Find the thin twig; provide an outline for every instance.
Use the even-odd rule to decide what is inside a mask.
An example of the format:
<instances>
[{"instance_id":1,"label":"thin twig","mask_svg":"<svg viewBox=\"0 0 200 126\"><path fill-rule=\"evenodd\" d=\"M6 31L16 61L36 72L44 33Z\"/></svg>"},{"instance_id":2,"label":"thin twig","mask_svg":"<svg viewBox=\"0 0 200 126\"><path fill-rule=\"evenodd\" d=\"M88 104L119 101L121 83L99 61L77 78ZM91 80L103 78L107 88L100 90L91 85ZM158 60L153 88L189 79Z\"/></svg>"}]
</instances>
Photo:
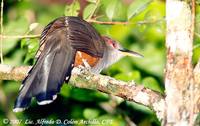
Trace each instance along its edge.
<instances>
[{"instance_id":1,"label":"thin twig","mask_svg":"<svg viewBox=\"0 0 200 126\"><path fill-rule=\"evenodd\" d=\"M160 22L165 21L165 18L161 18L163 19L151 20L145 20L136 22L135 24L152 24Z\"/></svg>"},{"instance_id":2,"label":"thin twig","mask_svg":"<svg viewBox=\"0 0 200 126\"><path fill-rule=\"evenodd\" d=\"M119 22L115 21L117 22L113 21L100 21L92 19L88 19L90 20L86 20L91 23L101 24L114 25L118 25L116 24L121 25L136 24L149 24L156 23L164 20L162 19L151 21L139 21L135 23L125 22ZM40 34L36 34L34 35L0 35L1 38L5 39L10 38L14 38L12 39L16 38L20 39L25 38L39 38L40 36Z\"/></svg>"},{"instance_id":3,"label":"thin twig","mask_svg":"<svg viewBox=\"0 0 200 126\"><path fill-rule=\"evenodd\" d=\"M88 19L90 20L86 20L91 23L104 24L112 25L119 24L126 24L126 25L130 23L128 22L119 22L107 21L109 22L103 21L99 21L92 19Z\"/></svg>"},{"instance_id":4,"label":"thin twig","mask_svg":"<svg viewBox=\"0 0 200 126\"><path fill-rule=\"evenodd\" d=\"M3 11L4 1L2 0L1 3L1 22L0 20L1 33L0 33L2 36L3 32ZM0 54L1 64L3 64L3 47L1 46L3 46L2 42L3 44L3 39L4 38L0 37Z\"/></svg>"},{"instance_id":5,"label":"thin twig","mask_svg":"<svg viewBox=\"0 0 200 126\"><path fill-rule=\"evenodd\" d=\"M114 21L99 21L94 19L91 19L87 20L87 22L99 24L115 25L121 25L136 24L151 24L163 21L166 19L161 19L155 20L151 21L153 20L148 20L140 21L133 23L135 22L122 21L124 22Z\"/></svg>"},{"instance_id":6,"label":"thin twig","mask_svg":"<svg viewBox=\"0 0 200 126\"><path fill-rule=\"evenodd\" d=\"M1 35L3 36L0 35L1 38L14 38L12 39L16 38L20 39L25 38L39 38L40 36L40 34L36 34L34 35Z\"/></svg>"}]
</instances>

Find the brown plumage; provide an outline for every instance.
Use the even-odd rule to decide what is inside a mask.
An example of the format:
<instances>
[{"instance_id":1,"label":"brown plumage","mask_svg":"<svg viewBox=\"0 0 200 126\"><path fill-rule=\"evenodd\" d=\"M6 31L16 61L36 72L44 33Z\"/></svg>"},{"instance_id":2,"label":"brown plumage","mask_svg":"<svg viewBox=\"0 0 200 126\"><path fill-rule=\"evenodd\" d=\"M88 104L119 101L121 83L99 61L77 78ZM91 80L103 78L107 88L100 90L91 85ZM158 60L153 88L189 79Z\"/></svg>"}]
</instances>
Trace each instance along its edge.
<instances>
[{"instance_id":1,"label":"brown plumage","mask_svg":"<svg viewBox=\"0 0 200 126\"><path fill-rule=\"evenodd\" d=\"M123 50L119 44L113 40L109 38L104 36L100 36L98 32L87 22L77 17L61 17L56 19L47 25L44 29L41 35L40 42L40 47L36 55L37 61L29 72L27 77L23 80L21 88L18 96L15 102L14 111L16 112L21 111L28 107L31 102L32 97L35 97L39 105L50 104L56 97L59 92L64 81L68 82L70 78L72 69L77 66L81 65L85 66L87 63L91 68L91 72L99 73L103 68L107 67L116 61L123 56L121 52L127 52L139 56L139 54L135 52L127 50Z\"/></svg>"},{"instance_id":2,"label":"brown plumage","mask_svg":"<svg viewBox=\"0 0 200 126\"><path fill-rule=\"evenodd\" d=\"M74 67L76 67L80 65L84 66L84 61L88 63L89 63L90 67L94 67L96 65L100 58L91 56L86 53L80 51L79 50L76 54L75 60Z\"/></svg>"},{"instance_id":3,"label":"brown plumage","mask_svg":"<svg viewBox=\"0 0 200 126\"><path fill-rule=\"evenodd\" d=\"M22 83L22 87L20 90L19 94L15 103L15 107L14 111L20 111L28 107L31 101L32 97L35 97L39 104L45 104L43 101L47 103L55 99L56 94L60 91L60 89L66 78L70 79L71 73L73 66L76 54L77 51L81 51L94 57L103 57L103 44L105 44L103 40L96 30L87 22L77 17L61 17L49 23L44 29L41 35L40 43L40 47L38 51L36 56L37 60L36 63L29 72L27 76Z\"/></svg>"}]
</instances>

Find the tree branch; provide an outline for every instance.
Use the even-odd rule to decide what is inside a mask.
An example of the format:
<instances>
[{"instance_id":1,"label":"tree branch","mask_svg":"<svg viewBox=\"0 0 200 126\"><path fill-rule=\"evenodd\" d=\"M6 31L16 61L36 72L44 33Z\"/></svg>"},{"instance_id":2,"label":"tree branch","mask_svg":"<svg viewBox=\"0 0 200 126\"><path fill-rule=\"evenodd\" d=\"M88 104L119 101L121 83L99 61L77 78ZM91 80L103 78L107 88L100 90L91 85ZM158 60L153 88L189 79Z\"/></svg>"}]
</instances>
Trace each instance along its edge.
<instances>
[{"instance_id":1,"label":"tree branch","mask_svg":"<svg viewBox=\"0 0 200 126\"><path fill-rule=\"evenodd\" d=\"M97 74L90 73L89 71L78 68L74 68L72 72L72 76L70 80L69 84L76 87L89 89L96 90L109 94L113 95L118 96L126 100L133 101L144 105L149 107L155 111L156 111L158 117L162 119L162 114L164 110L163 108L164 104L163 96L162 96L157 92L151 91L153 90L148 89L141 85L136 85L136 83L132 81L133 82L126 82L118 80L115 79L110 77ZM14 80L18 81L23 80L27 73L31 67L29 66L18 67L14 67L6 65L1 65L0 63L0 80Z\"/></svg>"},{"instance_id":2,"label":"tree branch","mask_svg":"<svg viewBox=\"0 0 200 126\"><path fill-rule=\"evenodd\" d=\"M87 22L99 24L104 24L111 25L122 24L126 25L131 23L127 22L123 22L111 21L98 21L93 19L89 19L88 21L87 19Z\"/></svg>"},{"instance_id":3,"label":"tree branch","mask_svg":"<svg viewBox=\"0 0 200 126\"><path fill-rule=\"evenodd\" d=\"M166 104L166 125L175 125L179 126L184 125L192 125L193 121L194 107L193 102L194 104L193 93L193 85L194 81L193 76L192 57L194 28L194 7L192 12L190 8L189 2L178 0L166 0L166 9L167 31L166 40L167 54L166 75L165 79L166 99L165 98Z\"/></svg>"},{"instance_id":4,"label":"tree branch","mask_svg":"<svg viewBox=\"0 0 200 126\"><path fill-rule=\"evenodd\" d=\"M16 38L20 39L25 38L39 38L40 36L40 34L35 34L37 35L0 35L0 38L4 38L2 39L9 38L14 38L12 39Z\"/></svg>"},{"instance_id":5,"label":"tree branch","mask_svg":"<svg viewBox=\"0 0 200 126\"><path fill-rule=\"evenodd\" d=\"M153 20L146 20L140 21L133 23L135 22L131 22L123 21L125 22L113 21L100 21L93 19L91 19L87 20L87 22L99 24L115 25L121 25L136 24L151 24L163 21L165 21L164 17L163 19Z\"/></svg>"}]
</instances>

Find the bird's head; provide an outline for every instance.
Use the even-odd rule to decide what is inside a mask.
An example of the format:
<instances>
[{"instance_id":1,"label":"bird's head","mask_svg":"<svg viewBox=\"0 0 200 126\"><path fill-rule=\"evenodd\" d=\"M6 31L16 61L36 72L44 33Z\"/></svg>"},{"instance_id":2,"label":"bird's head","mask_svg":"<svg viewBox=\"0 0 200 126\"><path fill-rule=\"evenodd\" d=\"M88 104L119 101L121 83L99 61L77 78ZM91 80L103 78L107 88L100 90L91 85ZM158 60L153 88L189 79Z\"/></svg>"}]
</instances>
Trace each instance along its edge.
<instances>
[{"instance_id":1,"label":"bird's head","mask_svg":"<svg viewBox=\"0 0 200 126\"><path fill-rule=\"evenodd\" d=\"M141 55L141 54L134 51L129 50L124 48L116 41L106 36L102 36L103 40L104 38L105 43L108 48L109 49L113 51L117 51L117 53L118 53L122 56L128 56L139 57L143 57L143 55Z\"/></svg>"}]
</instances>

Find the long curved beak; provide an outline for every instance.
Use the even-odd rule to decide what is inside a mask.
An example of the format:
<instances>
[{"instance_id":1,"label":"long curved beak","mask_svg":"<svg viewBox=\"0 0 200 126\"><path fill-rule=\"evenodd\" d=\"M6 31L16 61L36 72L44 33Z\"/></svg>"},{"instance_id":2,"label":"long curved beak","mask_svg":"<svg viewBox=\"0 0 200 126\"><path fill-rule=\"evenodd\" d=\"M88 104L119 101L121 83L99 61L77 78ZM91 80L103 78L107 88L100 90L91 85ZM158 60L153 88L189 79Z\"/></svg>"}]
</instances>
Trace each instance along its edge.
<instances>
[{"instance_id":1,"label":"long curved beak","mask_svg":"<svg viewBox=\"0 0 200 126\"><path fill-rule=\"evenodd\" d=\"M143 55L134 51L133 51L126 49L122 48L124 49L119 49L120 52L125 56L130 56L142 58L145 57Z\"/></svg>"}]
</instances>

